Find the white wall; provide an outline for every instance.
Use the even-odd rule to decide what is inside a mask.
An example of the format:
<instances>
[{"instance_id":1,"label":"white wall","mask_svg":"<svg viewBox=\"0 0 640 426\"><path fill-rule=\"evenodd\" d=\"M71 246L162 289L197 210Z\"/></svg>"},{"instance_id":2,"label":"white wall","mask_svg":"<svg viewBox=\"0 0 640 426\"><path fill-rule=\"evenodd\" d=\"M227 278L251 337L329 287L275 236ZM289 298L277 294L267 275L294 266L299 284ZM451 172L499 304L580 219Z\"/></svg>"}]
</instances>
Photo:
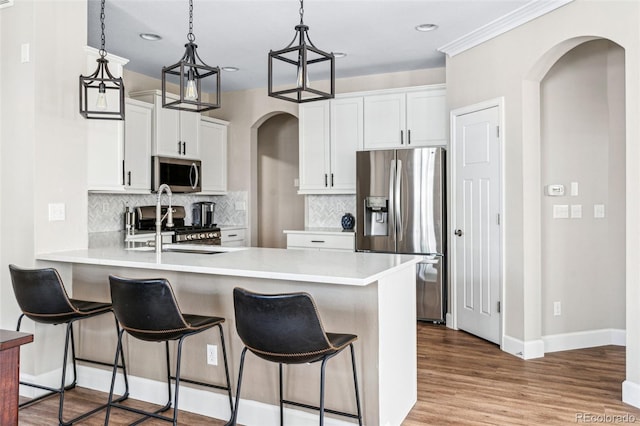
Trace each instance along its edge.
<instances>
[{"instance_id":1,"label":"white wall","mask_svg":"<svg viewBox=\"0 0 640 426\"><path fill-rule=\"evenodd\" d=\"M26 267L34 266L34 254L40 251L85 247L87 239L86 176L86 121L78 114L78 76L86 72L84 47L86 40L86 2L75 0L50 2L26 0L17 2L11 7L0 10L1 73L0 88L1 127L0 133L0 233L0 327L14 329L19 312L6 265L13 263ZM25 372L43 371L60 364L57 357L33 357L34 353L42 354L52 349L61 354L59 342L51 342L48 336L56 336L55 331L47 336L38 334L38 339L23 351L22 367ZM66 220L61 222L48 222L48 203L64 203L66 207ZM20 61L21 46L24 42L30 44L30 60L27 64ZM61 22L73 22L73 25L60 25ZM34 329L27 320L26 329Z\"/></svg>"},{"instance_id":2,"label":"white wall","mask_svg":"<svg viewBox=\"0 0 640 426\"><path fill-rule=\"evenodd\" d=\"M584 331L625 328L625 234L624 91L624 51L618 46L606 40L595 40L576 47L561 58L546 75L541 85L541 174L543 186L554 183L565 185L565 196L553 197L541 195L542 209L542 336ZM582 205L582 218L553 219L553 205ZM605 218L594 218L594 204L604 204L606 213ZM570 194L570 182L578 182L579 189L577 197ZM561 302L561 316L553 315L553 302Z\"/></svg>"},{"instance_id":3,"label":"white wall","mask_svg":"<svg viewBox=\"0 0 640 426\"><path fill-rule=\"evenodd\" d=\"M627 382L632 383L636 393L634 405L640 404L640 365L636 361L640 356L640 310L637 306L640 296L640 205L637 194L640 190L640 147L637 143L640 133L640 125L638 121L640 94L640 3L635 1L598 1L576 0L568 5L447 60L447 92L450 108L457 108L504 95L506 128L504 134L505 164L505 211L504 232L506 244L504 285L505 289L504 334L514 339L535 344L541 337L541 300L540 139L539 83L553 63L571 48L592 38L605 38L617 43L625 50L626 180L626 231L629 236L626 241L626 318L627 340Z\"/></svg>"}]
</instances>

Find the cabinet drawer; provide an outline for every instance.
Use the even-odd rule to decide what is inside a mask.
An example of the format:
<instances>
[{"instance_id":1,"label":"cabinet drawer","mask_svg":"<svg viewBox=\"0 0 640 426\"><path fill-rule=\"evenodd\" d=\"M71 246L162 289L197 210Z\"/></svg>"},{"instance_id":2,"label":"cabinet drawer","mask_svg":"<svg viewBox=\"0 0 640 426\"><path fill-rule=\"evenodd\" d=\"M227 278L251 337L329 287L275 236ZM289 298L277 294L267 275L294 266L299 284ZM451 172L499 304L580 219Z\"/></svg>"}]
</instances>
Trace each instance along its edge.
<instances>
[{"instance_id":1,"label":"cabinet drawer","mask_svg":"<svg viewBox=\"0 0 640 426\"><path fill-rule=\"evenodd\" d=\"M354 251L355 247L355 239L353 233L346 233L343 235L338 234L334 235L328 234L287 234L287 247L292 248L327 249L346 250Z\"/></svg>"},{"instance_id":2,"label":"cabinet drawer","mask_svg":"<svg viewBox=\"0 0 640 426\"><path fill-rule=\"evenodd\" d=\"M245 229L233 229L229 230L225 229L221 229L221 238L223 244L228 242L237 241L241 241L245 239Z\"/></svg>"}]
</instances>

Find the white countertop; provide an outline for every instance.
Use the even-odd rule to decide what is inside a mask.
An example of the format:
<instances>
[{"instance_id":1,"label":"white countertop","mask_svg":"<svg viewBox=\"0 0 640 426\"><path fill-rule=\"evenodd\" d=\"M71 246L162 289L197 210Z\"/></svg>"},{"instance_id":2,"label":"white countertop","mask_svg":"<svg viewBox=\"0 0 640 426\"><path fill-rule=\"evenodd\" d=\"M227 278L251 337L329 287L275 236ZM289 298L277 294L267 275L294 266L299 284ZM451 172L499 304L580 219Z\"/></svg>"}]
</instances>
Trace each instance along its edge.
<instances>
[{"instance_id":1,"label":"white countertop","mask_svg":"<svg viewBox=\"0 0 640 426\"><path fill-rule=\"evenodd\" d=\"M283 233L288 234L309 234L309 233L325 235L332 235L336 234L341 235L348 235L355 236L355 230L343 230L342 228L320 227L315 228L306 228L303 230L283 230Z\"/></svg>"},{"instance_id":2,"label":"white countertop","mask_svg":"<svg viewBox=\"0 0 640 426\"><path fill-rule=\"evenodd\" d=\"M202 254L171 252L163 252L158 259L155 251L127 250L121 246L85 249L38 254L35 259L47 261L175 271L208 274L324 283L361 286L365 286L391 273L419 262L420 256L371 253L294 250L263 248L238 248L214 246L204 246L181 244L181 248L208 248L225 253L213 254Z\"/></svg>"}]
</instances>

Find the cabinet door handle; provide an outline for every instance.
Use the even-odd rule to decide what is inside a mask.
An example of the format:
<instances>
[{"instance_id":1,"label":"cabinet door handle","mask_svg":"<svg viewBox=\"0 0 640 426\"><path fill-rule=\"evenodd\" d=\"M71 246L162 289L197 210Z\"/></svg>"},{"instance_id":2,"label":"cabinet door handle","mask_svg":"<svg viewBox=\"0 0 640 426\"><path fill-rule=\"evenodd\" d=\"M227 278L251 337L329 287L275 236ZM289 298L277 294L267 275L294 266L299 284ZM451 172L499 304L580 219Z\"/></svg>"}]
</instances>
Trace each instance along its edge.
<instances>
[{"instance_id":1,"label":"cabinet door handle","mask_svg":"<svg viewBox=\"0 0 640 426\"><path fill-rule=\"evenodd\" d=\"M186 155L186 142L183 141L182 144L182 154L185 155Z\"/></svg>"},{"instance_id":2,"label":"cabinet door handle","mask_svg":"<svg viewBox=\"0 0 640 426\"><path fill-rule=\"evenodd\" d=\"M335 174L331 173L331 187L335 186L334 185L334 175Z\"/></svg>"},{"instance_id":3,"label":"cabinet door handle","mask_svg":"<svg viewBox=\"0 0 640 426\"><path fill-rule=\"evenodd\" d=\"M325 172L324 177L325 183L325 187L329 186L328 185L328 176Z\"/></svg>"},{"instance_id":4,"label":"cabinet door handle","mask_svg":"<svg viewBox=\"0 0 640 426\"><path fill-rule=\"evenodd\" d=\"M178 141L178 153L180 156L181 152L181 146L182 142L180 141Z\"/></svg>"},{"instance_id":5,"label":"cabinet door handle","mask_svg":"<svg viewBox=\"0 0 640 426\"><path fill-rule=\"evenodd\" d=\"M403 130L400 131L401 139L400 138L401 146L404 142L403 134Z\"/></svg>"},{"instance_id":6,"label":"cabinet door handle","mask_svg":"<svg viewBox=\"0 0 640 426\"><path fill-rule=\"evenodd\" d=\"M228 237L236 237L239 235L237 234L229 234Z\"/></svg>"},{"instance_id":7,"label":"cabinet door handle","mask_svg":"<svg viewBox=\"0 0 640 426\"><path fill-rule=\"evenodd\" d=\"M132 172L130 171L127 172L128 178L128 186L131 186L131 178Z\"/></svg>"},{"instance_id":8,"label":"cabinet door handle","mask_svg":"<svg viewBox=\"0 0 640 426\"><path fill-rule=\"evenodd\" d=\"M325 243L325 241L323 240L311 240L311 243Z\"/></svg>"},{"instance_id":9,"label":"cabinet door handle","mask_svg":"<svg viewBox=\"0 0 640 426\"><path fill-rule=\"evenodd\" d=\"M411 131L409 130L407 130L408 138L408 146L411 142Z\"/></svg>"}]
</instances>

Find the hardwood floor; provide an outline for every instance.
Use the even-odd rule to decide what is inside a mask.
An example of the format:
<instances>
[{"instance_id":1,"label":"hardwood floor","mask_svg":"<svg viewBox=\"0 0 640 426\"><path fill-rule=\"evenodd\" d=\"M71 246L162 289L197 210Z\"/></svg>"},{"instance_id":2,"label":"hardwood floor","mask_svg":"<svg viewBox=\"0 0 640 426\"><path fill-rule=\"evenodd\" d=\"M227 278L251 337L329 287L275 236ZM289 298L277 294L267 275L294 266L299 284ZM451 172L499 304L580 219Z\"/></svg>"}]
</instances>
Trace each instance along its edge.
<instances>
[{"instance_id":1,"label":"hardwood floor","mask_svg":"<svg viewBox=\"0 0 640 426\"><path fill-rule=\"evenodd\" d=\"M433 425L564 425L580 423L625 423L640 422L640 409L621 403L621 385L625 377L625 351L623 347L609 346L547 354L543 359L525 361L500 351L497 346L469 334L423 323L418 323L418 401L402 426ZM19 426L47 426L57 424L57 398L51 398L20 411ZM68 417L106 399L105 394L80 388L67 393ZM191 426L208 425L222 425L226 422L180 411L178 423ZM123 425L136 419L135 415L118 410L113 410L110 424ZM76 425L103 425L104 411ZM155 420L142 423L146 425L167 425ZM133 401L129 403L147 409L148 404Z\"/></svg>"}]
</instances>

